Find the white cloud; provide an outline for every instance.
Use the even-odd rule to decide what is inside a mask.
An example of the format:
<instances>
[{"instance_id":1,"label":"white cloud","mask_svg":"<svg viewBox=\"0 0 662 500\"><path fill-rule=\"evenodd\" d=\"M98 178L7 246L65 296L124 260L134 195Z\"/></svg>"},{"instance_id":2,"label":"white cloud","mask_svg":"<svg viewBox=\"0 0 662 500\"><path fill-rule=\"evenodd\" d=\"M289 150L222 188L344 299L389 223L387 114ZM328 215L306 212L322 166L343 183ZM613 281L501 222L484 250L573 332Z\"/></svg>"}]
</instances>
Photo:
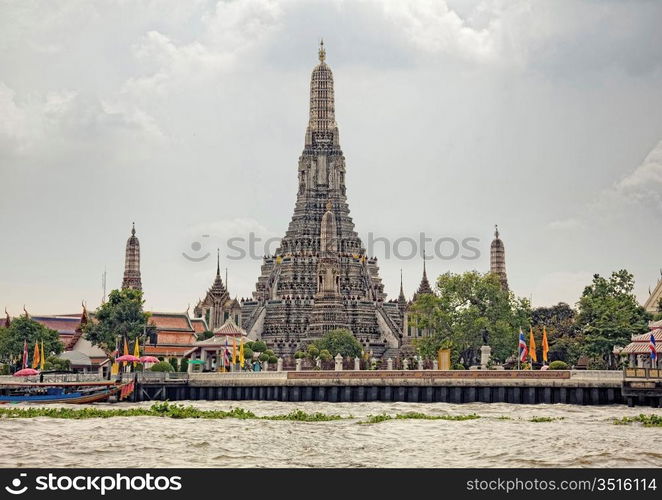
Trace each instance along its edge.
<instances>
[{"instance_id":1,"label":"white cloud","mask_svg":"<svg viewBox=\"0 0 662 500\"><path fill-rule=\"evenodd\" d=\"M659 209L662 209L662 141L660 141L633 172L616 184L614 191L627 200L635 201L655 206Z\"/></svg>"},{"instance_id":2,"label":"white cloud","mask_svg":"<svg viewBox=\"0 0 662 500\"><path fill-rule=\"evenodd\" d=\"M431 52L440 52L471 59L488 60L496 57L498 48L494 33L498 28L499 20L493 19L485 28L475 28L471 26L443 1L431 0L419 0L415 2L404 2L396 0L382 2L385 18L392 22L396 29L401 30L417 48Z\"/></svg>"},{"instance_id":3,"label":"white cloud","mask_svg":"<svg viewBox=\"0 0 662 500\"><path fill-rule=\"evenodd\" d=\"M207 81L217 76L219 72L230 69L246 53L263 42L278 27L281 13L278 3L272 0L247 0L239 2L218 1L214 12L203 16L204 31L193 41L186 43L179 43L167 35L155 30L149 31L132 49L137 60L153 70L147 75L130 77L124 85L123 93L143 95L149 95L155 92L166 93L172 90L179 90L183 84L193 81Z\"/></svg>"}]
</instances>

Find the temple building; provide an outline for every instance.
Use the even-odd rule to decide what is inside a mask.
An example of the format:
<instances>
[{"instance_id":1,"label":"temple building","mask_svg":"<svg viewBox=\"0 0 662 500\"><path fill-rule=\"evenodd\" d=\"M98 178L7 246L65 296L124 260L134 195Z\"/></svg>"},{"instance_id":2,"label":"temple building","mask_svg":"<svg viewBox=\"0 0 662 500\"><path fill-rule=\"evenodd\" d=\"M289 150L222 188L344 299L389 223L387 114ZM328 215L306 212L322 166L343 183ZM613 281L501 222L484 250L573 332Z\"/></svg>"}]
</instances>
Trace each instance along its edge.
<instances>
[{"instance_id":1,"label":"temple building","mask_svg":"<svg viewBox=\"0 0 662 500\"><path fill-rule=\"evenodd\" d=\"M655 287L651 292L649 289L649 296L645 302L644 307L646 311L652 314L662 313L662 269L660 272L661 277L658 280Z\"/></svg>"},{"instance_id":2,"label":"temple building","mask_svg":"<svg viewBox=\"0 0 662 500\"><path fill-rule=\"evenodd\" d=\"M69 360L73 370L85 373L98 371L107 362L107 357L104 351L87 340L83 334L83 329L91 318L84 304L81 312L71 314L28 316L33 320L48 328L56 331L60 341L63 345L64 350L59 357Z\"/></svg>"},{"instance_id":3,"label":"temple building","mask_svg":"<svg viewBox=\"0 0 662 500\"><path fill-rule=\"evenodd\" d=\"M634 335L631 338L631 343L616 352L623 357L627 357L630 367L647 368L662 368L662 320L652 321L649 324L650 331L644 334ZM656 360L653 360L651 356L651 344L650 340L652 334L655 340Z\"/></svg>"},{"instance_id":4,"label":"temple building","mask_svg":"<svg viewBox=\"0 0 662 500\"><path fill-rule=\"evenodd\" d=\"M412 306L417 299L423 295L435 295L427 277L425 253L423 256L423 272L420 284L411 301L407 302L404 296L401 276L401 286L399 303L404 302L405 304L403 316L403 342L408 343L414 339L430 335L430 330L417 327L413 318L413 313Z\"/></svg>"},{"instance_id":5,"label":"temple building","mask_svg":"<svg viewBox=\"0 0 662 500\"><path fill-rule=\"evenodd\" d=\"M126 244L125 261L125 270L122 285L122 289L133 289L142 290L140 267L140 246L138 238L135 235L135 223L133 223L131 234Z\"/></svg>"},{"instance_id":6,"label":"temple building","mask_svg":"<svg viewBox=\"0 0 662 500\"><path fill-rule=\"evenodd\" d=\"M217 272L213 283L207 292L204 299L200 300L194 309L194 314L196 318L203 318L211 331L213 331L220 327L230 318L239 326L241 326L241 304L235 299L231 298L229 293L224 284L220 272L220 256L217 251Z\"/></svg>"},{"instance_id":7,"label":"temple building","mask_svg":"<svg viewBox=\"0 0 662 500\"><path fill-rule=\"evenodd\" d=\"M325 63L326 53L322 42L319 49L319 64L313 69L310 86L310 108L303 152L298 161L298 191L293 216L279 247L274 255L265 257L252 299L242 303L242 325L250 338L261 338L279 355L292 354L306 342L322 335L331 329L341 327L348 328L369 352L378 358L388 349L397 349L401 338L400 316L396 302L387 303L376 259L368 257L354 227L347 201L345 180L346 164L340 145L338 126L335 119L334 84L331 68Z\"/></svg>"},{"instance_id":8,"label":"temple building","mask_svg":"<svg viewBox=\"0 0 662 500\"><path fill-rule=\"evenodd\" d=\"M194 346L200 336L209 330L208 326L204 318L190 318L188 312L157 312L151 311L148 324L155 326L155 334L144 344L144 354L159 357L180 359L186 355Z\"/></svg>"},{"instance_id":9,"label":"temple building","mask_svg":"<svg viewBox=\"0 0 662 500\"><path fill-rule=\"evenodd\" d=\"M490 273L496 274L499 277L502 289L509 290L506 270L505 253L505 248L503 242L499 236L498 226L495 225L495 236L490 248Z\"/></svg>"}]
</instances>

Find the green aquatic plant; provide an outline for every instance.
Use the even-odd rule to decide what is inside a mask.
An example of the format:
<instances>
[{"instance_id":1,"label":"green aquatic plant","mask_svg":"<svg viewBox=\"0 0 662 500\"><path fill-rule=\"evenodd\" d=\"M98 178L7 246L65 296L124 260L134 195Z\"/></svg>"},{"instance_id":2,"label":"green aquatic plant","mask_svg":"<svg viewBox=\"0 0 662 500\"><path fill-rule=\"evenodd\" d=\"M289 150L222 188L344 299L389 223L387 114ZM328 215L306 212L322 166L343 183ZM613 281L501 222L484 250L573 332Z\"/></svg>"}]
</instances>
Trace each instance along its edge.
<instances>
[{"instance_id":1,"label":"green aquatic plant","mask_svg":"<svg viewBox=\"0 0 662 500\"><path fill-rule=\"evenodd\" d=\"M407 412L409 413L399 414L392 416L387 414L369 415L366 420L358 422L361 424L373 424L395 419L400 420L436 420L457 421L472 420L480 418L480 416L475 414L459 415L432 415L416 412Z\"/></svg>"},{"instance_id":2,"label":"green aquatic plant","mask_svg":"<svg viewBox=\"0 0 662 500\"><path fill-rule=\"evenodd\" d=\"M384 413L385 414L373 415L368 415L366 419L366 420L358 422L360 424L371 424L378 423L393 419L393 417L389 415Z\"/></svg>"},{"instance_id":3,"label":"green aquatic plant","mask_svg":"<svg viewBox=\"0 0 662 500\"><path fill-rule=\"evenodd\" d=\"M319 422L339 420L343 419L343 417L339 415L329 415L321 413L317 413L309 414L301 410L295 410L285 415L279 415L260 417L261 419L270 420L285 420L305 422L314 422L321 421Z\"/></svg>"},{"instance_id":4,"label":"green aquatic plant","mask_svg":"<svg viewBox=\"0 0 662 500\"><path fill-rule=\"evenodd\" d=\"M623 417L619 419L614 420L614 424L619 425L626 425L634 423L641 423L645 427L662 427L662 416L653 414L648 415L642 414L632 417Z\"/></svg>"},{"instance_id":5,"label":"green aquatic plant","mask_svg":"<svg viewBox=\"0 0 662 500\"><path fill-rule=\"evenodd\" d=\"M285 420L304 422L341 420L343 416L318 413L309 414L300 410L296 410L288 414L265 416L258 416L248 410L241 408L233 408L227 411L223 410L206 410L184 405L167 402L156 402L148 408L114 408L110 409L92 408L60 408L38 407L22 407L0 408L0 418L34 418L41 417L67 419L80 419L147 416L154 417L182 419L223 419L227 418L242 419Z\"/></svg>"},{"instance_id":6,"label":"green aquatic plant","mask_svg":"<svg viewBox=\"0 0 662 500\"><path fill-rule=\"evenodd\" d=\"M541 417L535 416L531 418L527 421L535 423L551 422L555 421L562 420L565 418L563 417L547 417L543 416Z\"/></svg>"}]
</instances>

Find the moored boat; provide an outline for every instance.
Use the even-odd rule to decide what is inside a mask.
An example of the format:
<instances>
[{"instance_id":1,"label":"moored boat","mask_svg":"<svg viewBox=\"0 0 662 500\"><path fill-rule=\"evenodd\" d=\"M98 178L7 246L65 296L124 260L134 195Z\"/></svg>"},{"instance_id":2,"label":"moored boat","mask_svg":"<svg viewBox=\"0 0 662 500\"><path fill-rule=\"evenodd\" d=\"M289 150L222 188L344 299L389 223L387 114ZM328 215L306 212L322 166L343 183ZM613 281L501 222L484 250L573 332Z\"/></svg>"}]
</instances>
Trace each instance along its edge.
<instances>
[{"instance_id":1,"label":"moored boat","mask_svg":"<svg viewBox=\"0 0 662 500\"><path fill-rule=\"evenodd\" d=\"M133 388L133 382L123 384L111 381L101 382L62 382L58 383L40 382L9 382L0 384L0 403L38 403L42 404L55 403L67 403L80 404L106 401L112 396L120 395L120 399L128 396Z\"/></svg>"}]
</instances>

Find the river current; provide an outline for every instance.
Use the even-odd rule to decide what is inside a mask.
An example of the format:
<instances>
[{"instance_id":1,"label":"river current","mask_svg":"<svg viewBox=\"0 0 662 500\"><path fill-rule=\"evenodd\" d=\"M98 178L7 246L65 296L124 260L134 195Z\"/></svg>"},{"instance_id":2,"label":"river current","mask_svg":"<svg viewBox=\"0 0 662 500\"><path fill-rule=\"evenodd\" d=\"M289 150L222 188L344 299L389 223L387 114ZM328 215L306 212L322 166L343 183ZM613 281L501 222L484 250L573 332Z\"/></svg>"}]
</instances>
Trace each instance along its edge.
<instances>
[{"instance_id":1,"label":"river current","mask_svg":"<svg viewBox=\"0 0 662 500\"><path fill-rule=\"evenodd\" d=\"M0 467L439 467L662 467L662 428L644 428L641 424L613 425L614 419L644 413L662 415L662 409L618 406L524 405L497 404L345 403L248 401L206 402L182 402L206 409L244 408L258 415L286 414L296 409L355 417L347 420L320 422L305 422L227 419L215 420L127 417L81 420L41 418L0 419ZM434 415L480 415L479 419L458 421L436 420L392 420L371 424L359 424L367 415L394 414L418 412ZM119 403L113 405L97 404L97 408L149 406L151 403ZM553 417L554 421L532 422L533 417Z\"/></svg>"}]
</instances>

